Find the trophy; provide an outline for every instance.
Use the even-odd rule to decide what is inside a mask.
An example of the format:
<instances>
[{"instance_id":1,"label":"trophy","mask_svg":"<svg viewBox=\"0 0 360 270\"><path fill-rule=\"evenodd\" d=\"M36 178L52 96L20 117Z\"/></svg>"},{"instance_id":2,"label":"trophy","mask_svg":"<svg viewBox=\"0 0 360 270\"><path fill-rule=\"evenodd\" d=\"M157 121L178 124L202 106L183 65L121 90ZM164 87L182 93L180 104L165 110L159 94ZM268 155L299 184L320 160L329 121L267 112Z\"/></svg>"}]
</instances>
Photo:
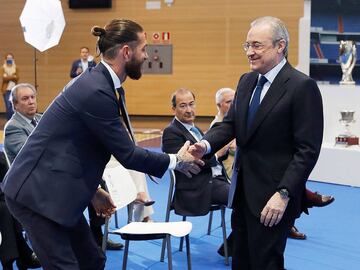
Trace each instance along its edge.
<instances>
[{"instance_id":1,"label":"trophy","mask_svg":"<svg viewBox=\"0 0 360 270\"><path fill-rule=\"evenodd\" d=\"M357 56L356 51L356 45L354 41L348 40L342 40L340 41L339 50L339 60L341 67L343 75L342 76L342 80L338 83L342 84L347 85L354 85L355 83L352 77L352 72L355 65Z\"/></svg>"},{"instance_id":2,"label":"trophy","mask_svg":"<svg viewBox=\"0 0 360 270\"><path fill-rule=\"evenodd\" d=\"M336 145L342 145L346 146L357 145L359 144L359 138L353 135L350 130L350 124L355 122L354 117L354 115L355 111L346 110L342 110L341 112L340 110L341 116L340 123L344 125L345 129L343 133L336 137L335 142Z\"/></svg>"}]
</instances>

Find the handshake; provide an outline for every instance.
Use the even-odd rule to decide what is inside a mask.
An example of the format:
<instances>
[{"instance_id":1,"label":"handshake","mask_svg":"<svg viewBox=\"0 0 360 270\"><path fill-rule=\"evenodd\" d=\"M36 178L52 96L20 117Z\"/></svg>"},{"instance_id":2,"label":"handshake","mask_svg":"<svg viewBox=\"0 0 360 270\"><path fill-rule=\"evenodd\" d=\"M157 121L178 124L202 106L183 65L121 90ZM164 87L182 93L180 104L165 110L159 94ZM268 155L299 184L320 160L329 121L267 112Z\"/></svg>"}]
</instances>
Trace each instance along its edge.
<instances>
[{"instance_id":1,"label":"handshake","mask_svg":"<svg viewBox=\"0 0 360 270\"><path fill-rule=\"evenodd\" d=\"M203 166L205 163L201 159L203 155L204 155L206 151L206 147L204 143L200 142L195 144L191 146L189 141L187 141L178 152L176 155L177 161L176 165L175 170L179 171L183 173L188 177L191 178L193 173L194 174L198 174L201 170L202 169L198 166Z\"/></svg>"}]
</instances>

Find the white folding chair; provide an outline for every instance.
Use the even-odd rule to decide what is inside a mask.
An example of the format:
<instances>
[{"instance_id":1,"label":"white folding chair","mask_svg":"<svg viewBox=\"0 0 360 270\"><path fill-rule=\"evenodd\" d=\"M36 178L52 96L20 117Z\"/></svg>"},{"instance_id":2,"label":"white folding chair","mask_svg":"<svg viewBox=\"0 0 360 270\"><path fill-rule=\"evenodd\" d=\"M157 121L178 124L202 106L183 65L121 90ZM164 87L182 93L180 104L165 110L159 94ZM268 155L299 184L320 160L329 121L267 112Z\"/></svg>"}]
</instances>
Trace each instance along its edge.
<instances>
[{"instance_id":1,"label":"white folding chair","mask_svg":"<svg viewBox=\"0 0 360 270\"><path fill-rule=\"evenodd\" d=\"M187 253L187 261L188 269L191 269L190 243L189 238L189 234L192 229L192 224L186 221L178 222L156 222L152 223L138 222L130 222L132 219L127 219L130 223L119 229L112 231L108 231L108 219L105 224L105 230L103 240L103 247L104 253L108 233L116 234L121 236L121 238L125 240L125 245L122 270L126 269L129 246L129 241L134 241L160 239L164 239L167 243L168 259L168 269L172 269L172 262L171 243L170 239L171 235L178 237L185 237ZM118 166L110 168L106 168L103 175L109 193L118 209L122 208L135 200L137 193L135 186L128 171L124 167L119 164Z\"/></svg>"}]
</instances>

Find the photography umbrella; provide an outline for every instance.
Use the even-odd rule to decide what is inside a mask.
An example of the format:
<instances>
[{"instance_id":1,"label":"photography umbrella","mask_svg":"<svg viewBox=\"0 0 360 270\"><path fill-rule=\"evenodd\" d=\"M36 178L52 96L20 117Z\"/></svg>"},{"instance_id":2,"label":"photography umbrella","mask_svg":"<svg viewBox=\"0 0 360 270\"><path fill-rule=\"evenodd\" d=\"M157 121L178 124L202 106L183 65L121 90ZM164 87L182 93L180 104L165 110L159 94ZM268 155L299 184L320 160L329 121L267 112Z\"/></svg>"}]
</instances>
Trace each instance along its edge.
<instances>
[{"instance_id":1,"label":"photography umbrella","mask_svg":"<svg viewBox=\"0 0 360 270\"><path fill-rule=\"evenodd\" d=\"M19 19L23 30L25 41L35 48L35 86L36 84L36 49L42 52L58 44L59 42L65 26L65 20L60 0L27 0Z\"/></svg>"}]
</instances>

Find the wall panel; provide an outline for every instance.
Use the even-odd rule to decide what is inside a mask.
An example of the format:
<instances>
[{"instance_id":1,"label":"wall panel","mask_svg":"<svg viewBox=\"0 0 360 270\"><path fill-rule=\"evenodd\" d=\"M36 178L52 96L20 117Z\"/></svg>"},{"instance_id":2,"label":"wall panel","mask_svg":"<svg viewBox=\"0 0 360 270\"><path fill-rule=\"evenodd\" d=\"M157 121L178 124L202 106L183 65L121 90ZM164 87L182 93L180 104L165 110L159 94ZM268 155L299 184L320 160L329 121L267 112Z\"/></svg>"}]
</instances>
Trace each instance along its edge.
<instances>
[{"instance_id":1,"label":"wall panel","mask_svg":"<svg viewBox=\"0 0 360 270\"><path fill-rule=\"evenodd\" d=\"M128 18L138 21L144 28L150 37L152 32L170 32L173 46L173 75L145 75L138 81L127 80L124 84L127 94L127 101L130 114L143 115L172 115L169 99L171 93L176 89L183 86L194 90L197 97L197 114L204 116L213 115L216 111L214 104L214 94L218 88L226 86L235 88L240 75L248 70L248 65L241 45L244 41L251 21L258 16L270 15L279 17L284 20L290 30L291 42L289 60L293 65L297 65L298 33L298 21L303 13L303 0L284 1L280 0L255 0L251 1L237 0L175 0L172 7L168 7L162 2L161 10L145 10L145 0L113 0L113 9L83 10L69 10L68 1L62 0L62 4L66 21L65 31L59 45L43 53L38 52L37 70L39 110L43 112L52 100L69 80L69 72L72 61L78 57L80 46L88 46L94 56L96 38L90 34L90 30L93 25L103 25L113 18ZM24 41L18 18L24 5L25 0L0 1L2 8L0 12L0 56L3 60L4 53L10 51L14 53L16 61L20 69L20 81L34 83L34 49ZM0 102L0 111L4 111L4 104Z\"/></svg>"}]
</instances>

